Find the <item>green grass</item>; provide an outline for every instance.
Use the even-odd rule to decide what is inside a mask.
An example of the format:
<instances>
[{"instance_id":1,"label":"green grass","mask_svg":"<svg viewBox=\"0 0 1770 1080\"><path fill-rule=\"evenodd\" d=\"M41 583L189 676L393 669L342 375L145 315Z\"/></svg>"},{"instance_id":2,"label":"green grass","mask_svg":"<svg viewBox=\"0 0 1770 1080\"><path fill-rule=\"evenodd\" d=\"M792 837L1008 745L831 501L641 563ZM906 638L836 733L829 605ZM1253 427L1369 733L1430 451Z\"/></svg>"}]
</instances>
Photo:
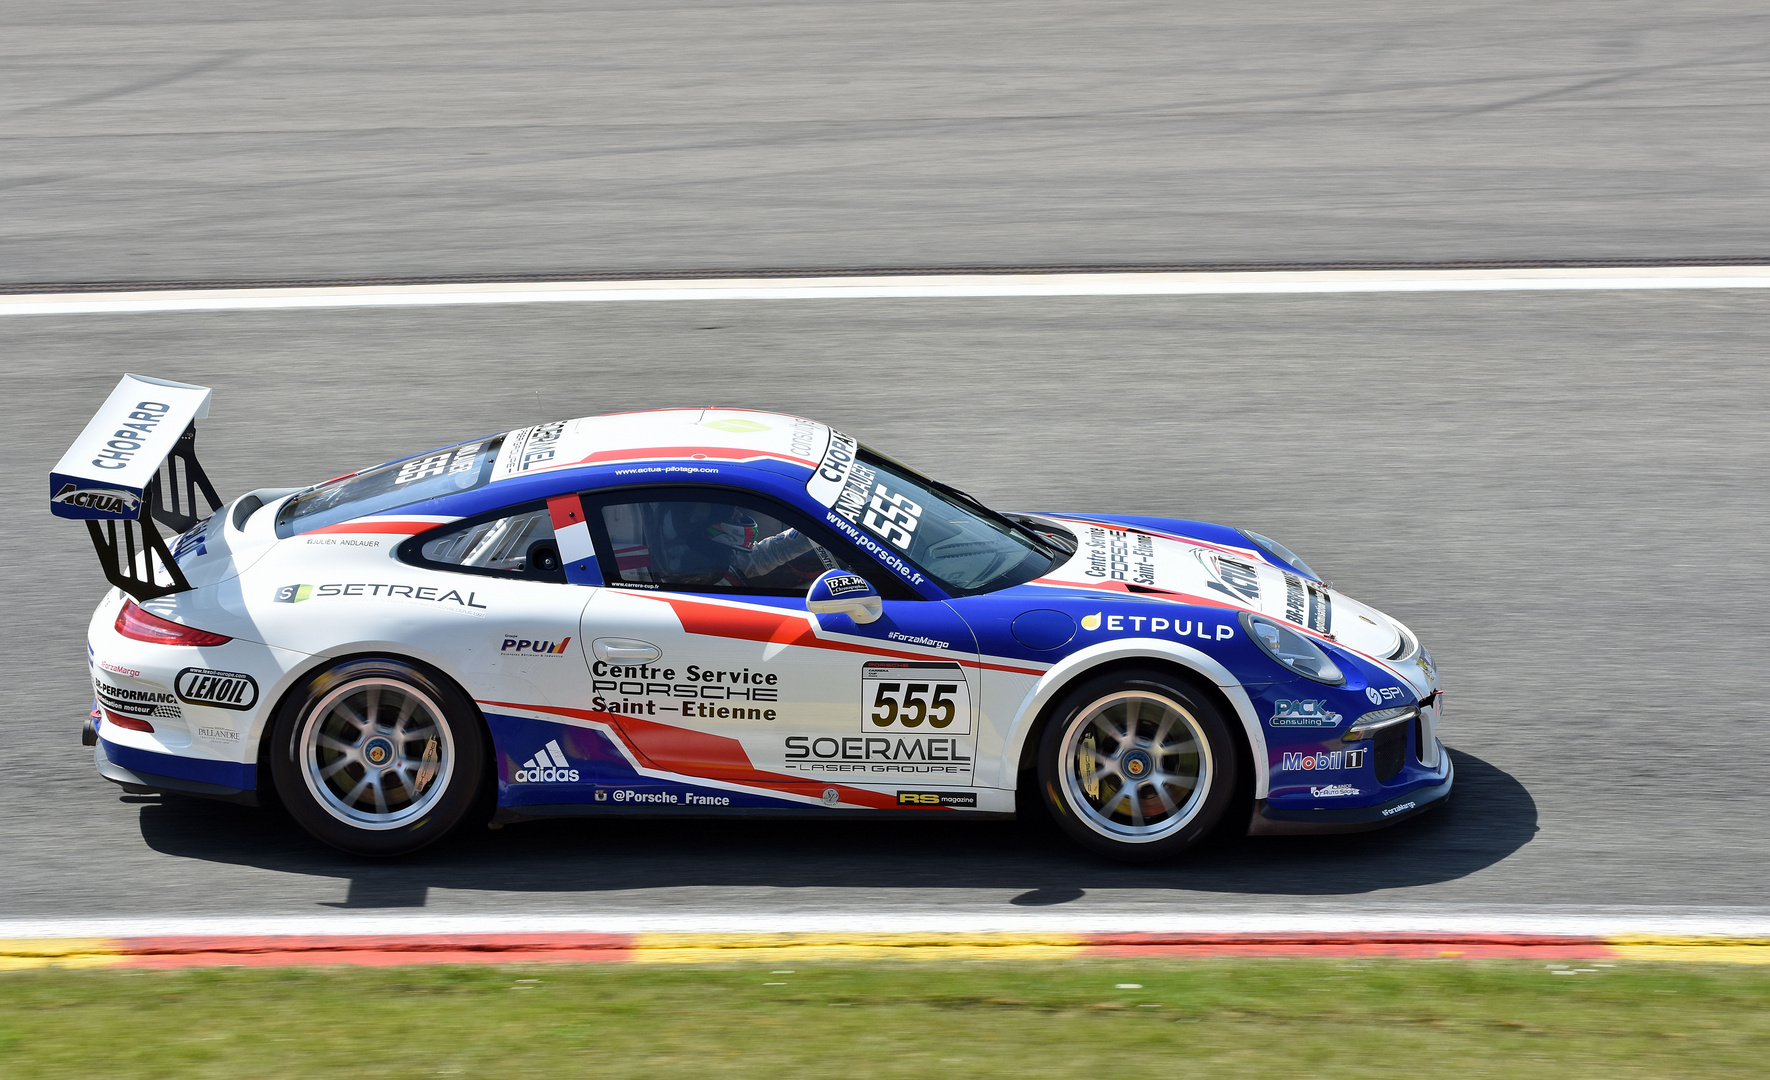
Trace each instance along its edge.
<instances>
[{"instance_id":1,"label":"green grass","mask_svg":"<svg viewBox=\"0 0 1770 1080\"><path fill-rule=\"evenodd\" d=\"M507 1080L559 1077L993 1077L1506 1077L1698 1077L1770 1075L1770 968L1628 964L1558 975L1535 963L1462 961L1313 961L1275 960L840 965L799 963L791 973L765 967L680 967L636 965L189 970L185 971L43 970L0 974L0 1074L11 1080L41 1077L490 1077Z\"/></svg>"}]
</instances>

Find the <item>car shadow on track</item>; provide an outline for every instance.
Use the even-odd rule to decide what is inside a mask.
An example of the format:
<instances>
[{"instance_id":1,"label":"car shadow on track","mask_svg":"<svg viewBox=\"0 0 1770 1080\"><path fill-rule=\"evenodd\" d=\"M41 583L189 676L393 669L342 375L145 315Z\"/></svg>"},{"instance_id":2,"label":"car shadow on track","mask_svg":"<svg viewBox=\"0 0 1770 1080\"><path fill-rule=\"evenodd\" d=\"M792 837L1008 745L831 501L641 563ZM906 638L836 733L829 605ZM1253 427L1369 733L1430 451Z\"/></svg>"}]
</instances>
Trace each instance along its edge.
<instances>
[{"instance_id":1,"label":"car shadow on track","mask_svg":"<svg viewBox=\"0 0 1770 1080\"><path fill-rule=\"evenodd\" d=\"M549 894L691 887L957 888L1019 890L1013 902L1023 906L1059 905L1097 889L1170 889L1176 892L1321 896L1360 894L1454 880L1493 865L1528 843L1537 831L1537 805L1517 779L1479 758L1453 750L1458 786L1449 805L1382 831L1342 836L1228 839L1170 863L1130 867L1093 857L1072 846L1040 813L1011 822L591 818L524 823L497 831L469 829L437 847L395 862L348 857L318 844L281 813L173 798L142 806L142 837L151 848L169 856L350 881L344 908L424 907L430 889Z\"/></svg>"}]
</instances>

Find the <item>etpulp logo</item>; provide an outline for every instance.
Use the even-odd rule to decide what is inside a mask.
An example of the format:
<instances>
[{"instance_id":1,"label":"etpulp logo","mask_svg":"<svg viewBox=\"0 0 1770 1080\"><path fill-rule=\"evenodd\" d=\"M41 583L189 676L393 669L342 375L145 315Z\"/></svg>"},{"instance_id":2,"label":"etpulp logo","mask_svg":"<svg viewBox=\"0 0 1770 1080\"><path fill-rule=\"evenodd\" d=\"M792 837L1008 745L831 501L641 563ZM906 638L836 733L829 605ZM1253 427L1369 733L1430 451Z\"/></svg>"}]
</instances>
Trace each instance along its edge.
<instances>
[{"instance_id":1,"label":"etpulp logo","mask_svg":"<svg viewBox=\"0 0 1770 1080\"><path fill-rule=\"evenodd\" d=\"M1311 699L1281 699L1275 702L1275 710L1270 722L1273 727L1335 727L1341 722L1342 716L1330 710L1326 701Z\"/></svg>"},{"instance_id":2,"label":"etpulp logo","mask_svg":"<svg viewBox=\"0 0 1770 1080\"><path fill-rule=\"evenodd\" d=\"M135 493L119 489L99 488L82 489L71 483L67 483L50 499L53 504L69 505L102 513L134 515L139 510L140 498Z\"/></svg>"},{"instance_id":3,"label":"etpulp logo","mask_svg":"<svg viewBox=\"0 0 1770 1080\"><path fill-rule=\"evenodd\" d=\"M557 741L551 739L543 748L521 767L513 771L512 780L518 783L577 782L580 778L579 770L571 768Z\"/></svg>"},{"instance_id":4,"label":"etpulp logo","mask_svg":"<svg viewBox=\"0 0 1770 1080\"><path fill-rule=\"evenodd\" d=\"M571 638L567 637L556 643L549 640L529 639L512 636L505 636L500 651L503 655L519 654L524 655L556 656L564 654Z\"/></svg>"},{"instance_id":5,"label":"etpulp logo","mask_svg":"<svg viewBox=\"0 0 1770 1080\"><path fill-rule=\"evenodd\" d=\"M1207 641L1232 639L1236 633L1232 627L1221 624L1207 625L1201 618L1196 624L1190 619L1173 619L1140 615L1106 615L1101 611L1080 618L1079 625L1084 631L1094 632L1103 628L1110 632L1124 632L1172 635L1181 638L1194 638Z\"/></svg>"},{"instance_id":6,"label":"etpulp logo","mask_svg":"<svg viewBox=\"0 0 1770 1080\"><path fill-rule=\"evenodd\" d=\"M178 697L185 703L203 705L242 711L251 709L258 700L258 686L254 678L248 674L197 668L185 668L178 673L174 684Z\"/></svg>"}]
</instances>

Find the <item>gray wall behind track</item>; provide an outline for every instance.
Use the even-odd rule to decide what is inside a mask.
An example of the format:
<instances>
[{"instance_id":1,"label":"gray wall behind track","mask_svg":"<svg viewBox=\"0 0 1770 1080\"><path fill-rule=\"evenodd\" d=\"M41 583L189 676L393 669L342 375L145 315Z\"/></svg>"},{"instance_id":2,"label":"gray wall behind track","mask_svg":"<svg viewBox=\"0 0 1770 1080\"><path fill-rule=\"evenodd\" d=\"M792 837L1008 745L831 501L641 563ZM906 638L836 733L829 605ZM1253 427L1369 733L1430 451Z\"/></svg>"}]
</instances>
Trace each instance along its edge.
<instances>
[{"instance_id":1,"label":"gray wall behind track","mask_svg":"<svg viewBox=\"0 0 1770 1080\"><path fill-rule=\"evenodd\" d=\"M717 3L652 0L519 3L6 3L0 21L0 282L830 265L1714 256L1770 256L1770 13L1748 2L1626 3L1263 2L1242 4L1057 0Z\"/></svg>"}]
</instances>

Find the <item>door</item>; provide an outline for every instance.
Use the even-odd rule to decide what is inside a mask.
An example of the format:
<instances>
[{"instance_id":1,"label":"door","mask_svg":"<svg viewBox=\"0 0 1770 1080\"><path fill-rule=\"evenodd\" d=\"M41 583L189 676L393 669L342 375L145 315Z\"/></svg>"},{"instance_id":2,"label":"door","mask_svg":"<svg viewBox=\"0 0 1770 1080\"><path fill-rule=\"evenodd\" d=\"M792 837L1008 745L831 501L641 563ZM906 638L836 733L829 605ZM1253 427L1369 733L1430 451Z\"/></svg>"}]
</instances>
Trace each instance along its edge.
<instances>
[{"instance_id":1,"label":"door","mask_svg":"<svg viewBox=\"0 0 1770 1080\"><path fill-rule=\"evenodd\" d=\"M716 805L804 804L896 807L898 789L970 785L975 758L976 647L971 633L946 603L921 599L854 549L785 506L755 494L726 488L674 487L631 491L585 500L606 583L585 609L580 636L592 677L589 709L604 718L623 756L603 773L603 801L731 799ZM872 580L884 597L882 618L863 626L842 615L812 617L803 600L808 584L827 569L851 570ZM652 658L624 662L615 655L622 650Z\"/></svg>"}]
</instances>

